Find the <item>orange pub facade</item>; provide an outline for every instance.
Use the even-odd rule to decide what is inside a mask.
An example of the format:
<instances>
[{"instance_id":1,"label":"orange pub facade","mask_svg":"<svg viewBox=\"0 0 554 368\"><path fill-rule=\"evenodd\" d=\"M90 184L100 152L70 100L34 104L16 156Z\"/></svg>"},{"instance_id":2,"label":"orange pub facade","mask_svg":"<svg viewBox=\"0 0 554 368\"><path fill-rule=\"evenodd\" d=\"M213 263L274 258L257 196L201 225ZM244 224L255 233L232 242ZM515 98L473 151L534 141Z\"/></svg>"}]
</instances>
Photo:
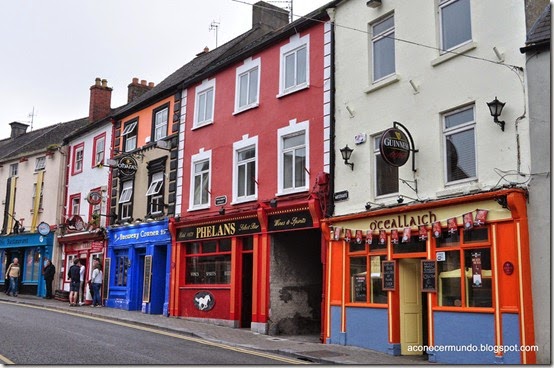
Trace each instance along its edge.
<instances>
[{"instance_id":1,"label":"orange pub facade","mask_svg":"<svg viewBox=\"0 0 554 368\"><path fill-rule=\"evenodd\" d=\"M430 362L454 364L524 364L535 363L536 351L534 339L526 191L518 189L506 189L497 191L382 209L369 212L335 217L323 222L322 230L328 241L326 276L329 281L326 286L324 336L327 343L358 346L382 351L394 355L427 355Z\"/></svg>"}]
</instances>

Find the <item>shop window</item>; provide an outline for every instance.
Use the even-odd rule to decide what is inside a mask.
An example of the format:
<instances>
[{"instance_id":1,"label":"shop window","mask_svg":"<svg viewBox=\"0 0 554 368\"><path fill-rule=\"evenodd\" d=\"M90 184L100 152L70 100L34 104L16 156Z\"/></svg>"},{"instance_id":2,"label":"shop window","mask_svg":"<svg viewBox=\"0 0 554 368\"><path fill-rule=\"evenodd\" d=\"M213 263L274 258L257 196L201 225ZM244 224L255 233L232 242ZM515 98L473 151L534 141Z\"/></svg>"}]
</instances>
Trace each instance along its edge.
<instances>
[{"instance_id":1,"label":"shop window","mask_svg":"<svg viewBox=\"0 0 554 368\"><path fill-rule=\"evenodd\" d=\"M387 296L387 292L382 290L382 269L381 265L382 261L386 260L386 256L382 255L375 256L350 257L350 302L386 304L388 300Z\"/></svg>"},{"instance_id":2,"label":"shop window","mask_svg":"<svg viewBox=\"0 0 554 368\"><path fill-rule=\"evenodd\" d=\"M394 41L395 32L394 15L371 25L371 41L372 61L373 83L380 80L395 73L395 48Z\"/></svg>"},{"instance_id":3,"label":"shop window","mask_svg":"<svg viewBox=\"0 0 554 368\"><path fill-rule=\"evenodd\" d=\"M398 167L393 166L385 162L380 153L380 146L381 134L373 139L374 145L373 149L374 155L374 177L375 195L380 196L397 193L399 189L399 180Z\"/></svg>"},{"instance_id":4,"label":"shop window","mask_svg":"<svg viewBox=\"0 0 554 368\"><path fill-rule=\"evenodd\" d=\"M439 247L458 246L460 243L460 235L457 231L453 233L446 229L443 229L439 238L436 239L436 246Z\"/></svg>"},{"instance_id":5,"label":"shop window","mask_svg":"<svg viewBox=\"0 0 554 368\"><path fill-rule=\"evenodd\" d=\"M38 282L39 278L41 275L42 266L41 268L41 262L40 247L30 248L25 251L25 261L23 279L24 282Z\"/></svg>"},{"instance_id":6,"label":"shop window","mask_svg":"<svg viewBox=\"0 0 554 368\"><path fill-rule=\"evenodd\" d=\"M166 137L168 128L168 119L169 103L153 111L152 136L154 137L154 141L157 141Z\"/></svg>"},{"instance_id":7,"label":"shop window","mask_svg":"<svg viewBox=\"0 0 554 368\"><path fill-rule=\"evenodd\" d=\"M395 254L404 253L411 253L426 252L426 241L419 240L419 235L411 236L405 241L403 238L402 233L399 232L397 240L392 239L391 241L393 245L393 251Z\"/></svg>"},{"instance_id":8,"label":"shop window","mask_svg":"<svg viewBox=\"0 0 554 368\"><path fill-rule=\"evenodd\" d=\"M366 251L366 246L365 242L358 243L357 241L351 241L349 244L349 251L351 252Z\"/></svg>"},{"instance_id":9,"label":"shop window","mask_svg":"<svg viewBox=\"0 0 554 368\"><path fill-rule=\"evenodd\" d=\"M471 106L443 115L443 130L445 149L446 177L448 183L464 180L470 180L475 179L477 174L476 169L475 125L474 114L474 107Z\"/></svg>"},{"instance_id":10,"label":"shop window","mask_svg":"<svg viewBox=\"0 0 554 368\"><path fill-rule=\"evenodd\" d=\"M115 256L115 263L114 286L123 286L121 287L127 286L128 271L130 264L127 250L122 251L116 251Z\"/></svg>"},{"instance_id":11,"label":"shop window","mask_svg":"<svg viewBox=\"0 0 554 368\"><path fill-rule=\"evenodd\" d=\"M460 256L459 251L449 251L444 253L444 257L442 261L438 262L438 269L439 287L438 300L439 306L461 306L461 285Z\"/></svg>"},{"instance_id":12,"label":"shop window","mask_svg":"<svg viewBox=\"0 0 554 368\"><path fill-rule=\"evenodd\" d=\"M0 250L0 271L2 275L5 275L6 271L7 263L7 255L5 250L1 249Z\"/></svg>"},{"instance_id":13,"label":"shop window","mask_svg":"<svg viewBox=\"0 0 554 368\"><path fill-rule=\"evenodd\" d=\"M492 277L491 264L490 249L486 248L478 248L464 251L465 263L466 301L466 307L492 307Z\"/></svg>"},{"instance_id":14,"label":"shop window","mask_svg":"<svg viewBox=\"0 0 554 368\"><path fill-rule=\"evenodd\" d=\"M129 152L137 148L137 129L138 119L133 121L129 122L124 125L124 129L122 133L123 141L124 152Z\"/></svg>"},{"instance_id":15,"label":"shop window","mask_svg":"<svg viewBox=\"0 0 554 368\"><path fill-rule=\"evenodd\" d=\"M206 284L230 284L231 280L231 242L229 238L222 240L213 240L201 242L190 243L186 245L186 260L185 283L189 285Z\"/></svg>"},{"instance_id":16,"label":"shop window","mask_svg":"<svg viewBox=\"0 0 554 368\"><path fill-rule=\"evenodd\" d=\"M474 228L470 230L464 231L463 237L463 241L465 245L467 243L488 241L488 227L483 227L481 228Z\"/></svg>"},{"instance_id":17,"label":"shop window","mask_svg":"<svg viewBox=\"0 0 554 368\"><path fill-rule=\"evenodd\" d=\"M439 6L440 21L441 49L443 52L455 48L471 41L472 37L471 22L470 0L441 0Z\"/></svg>"},{"instance_id":18,"label":"shop window","mask_svg":"<svg viewBox=\"0 0 554 368\"><path fill-rule=\"evenodd\" d=\"M242 247L243 251L253 251L253 237L249 236L250 237L243 237L242 240Z\"/></svg>"}]
</instances>

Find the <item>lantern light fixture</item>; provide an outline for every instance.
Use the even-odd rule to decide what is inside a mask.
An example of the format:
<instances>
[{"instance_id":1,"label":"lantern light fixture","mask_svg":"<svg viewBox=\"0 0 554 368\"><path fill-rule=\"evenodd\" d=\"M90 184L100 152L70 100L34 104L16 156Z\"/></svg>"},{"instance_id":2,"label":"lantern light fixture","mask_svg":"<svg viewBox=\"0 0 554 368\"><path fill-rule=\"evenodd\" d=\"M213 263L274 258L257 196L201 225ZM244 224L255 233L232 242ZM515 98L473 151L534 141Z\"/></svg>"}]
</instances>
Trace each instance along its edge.
<instances>
[{"instance_id":1,"label":"lantern light fixture","mask_svg":"<svg viewBox=\"0 0 554 368\"><path fill-rule=\"evenodd\" d=\"M497 99L496 95L495 98L492 102L487 102L487 104L489 108L491 116L493 116L494 120L494 122L500 126L502 131L504 131L505 122L498 119L502 112L503 108L506 103L501 102Z\"/></svg>"},{"instance_id":2,"label":"lantern light fixture","mask_svg":"<svg viewBox=\"0 0 554 368\"><path fill-rule=\"evenodd\" d=\"M345 165L349 165L351 168L352 171L354 168L354 163L350 163L349 161L351 157L353 150L346 145L344 148L340 149L341 155L344 161Z\"/></svg>"}]
</instances>

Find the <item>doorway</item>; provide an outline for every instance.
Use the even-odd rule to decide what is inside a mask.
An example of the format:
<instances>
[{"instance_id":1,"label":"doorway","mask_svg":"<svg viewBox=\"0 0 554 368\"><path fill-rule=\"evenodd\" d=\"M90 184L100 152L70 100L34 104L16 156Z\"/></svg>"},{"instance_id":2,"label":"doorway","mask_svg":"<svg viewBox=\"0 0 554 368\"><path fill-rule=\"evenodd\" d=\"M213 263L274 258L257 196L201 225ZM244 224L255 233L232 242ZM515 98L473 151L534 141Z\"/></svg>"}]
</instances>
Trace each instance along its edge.
<instances>
[{"instance_id":1,"label":"doorway","mask_svg":"<svg viewBox=\"0 0 554 368\"><path fill-rule=\"evenodd\" d=\"M253 279L252 275L253 263L253 253L243 253L242 258L242 280L241 287L242 291L241 302L241 315L240 328L250 328L252 320L252 297Z\"/></svg>"},{"instance_id":2,"label":"doorway","mask_svg":"<svg viewBox=\"0 0 554 368\"><path fill-rule=\"evenodd\" d=\"M400 333L401 355L422 355L423 335L423 305L421 287L421 266L420 259L401 259L399 262L399 280L400 314Z\"/></svg>"}]
</instances>

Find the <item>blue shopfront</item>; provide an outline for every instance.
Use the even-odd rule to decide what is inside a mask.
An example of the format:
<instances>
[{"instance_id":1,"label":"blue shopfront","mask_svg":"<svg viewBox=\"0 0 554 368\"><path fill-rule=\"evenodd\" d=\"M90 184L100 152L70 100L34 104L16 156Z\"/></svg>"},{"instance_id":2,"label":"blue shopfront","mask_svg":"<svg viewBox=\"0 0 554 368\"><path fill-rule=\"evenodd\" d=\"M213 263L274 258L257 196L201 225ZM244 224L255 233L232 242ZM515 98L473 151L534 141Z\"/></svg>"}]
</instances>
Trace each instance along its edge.
<instances>
[{"instance_id":1,"label":"blue shopfront","mask_svg":"<svg viewBox=\"0 0 554 368\"><path fill-rule=\"evenodd\" d=\"M19 262L22 267L19 283L19 294L45 296L45 283L42 274L45 259L51 259L52 255L54 237L52 232L45 236L35 233L29 234L23 234L0 236L0 262L2 273L4 276L7 268L14 258L18 258ZM0 282L5 283L4 277L2 277Z\"/></svg>"},{"instance_id":2,"label":"blue shopfront","mask_svg":"<svg viewBox=\"0 0 554 368\"><path fill-rule=\"evenodd\" d=\"M127 310L138 310L148 314L161 314L168 315L168 304L170 267L171 237L168 227L168 219L160 221L140 223L126 226L108 227L108 251L104 269L104 293L106 306Z\"/></svg>"}]
</instances>

